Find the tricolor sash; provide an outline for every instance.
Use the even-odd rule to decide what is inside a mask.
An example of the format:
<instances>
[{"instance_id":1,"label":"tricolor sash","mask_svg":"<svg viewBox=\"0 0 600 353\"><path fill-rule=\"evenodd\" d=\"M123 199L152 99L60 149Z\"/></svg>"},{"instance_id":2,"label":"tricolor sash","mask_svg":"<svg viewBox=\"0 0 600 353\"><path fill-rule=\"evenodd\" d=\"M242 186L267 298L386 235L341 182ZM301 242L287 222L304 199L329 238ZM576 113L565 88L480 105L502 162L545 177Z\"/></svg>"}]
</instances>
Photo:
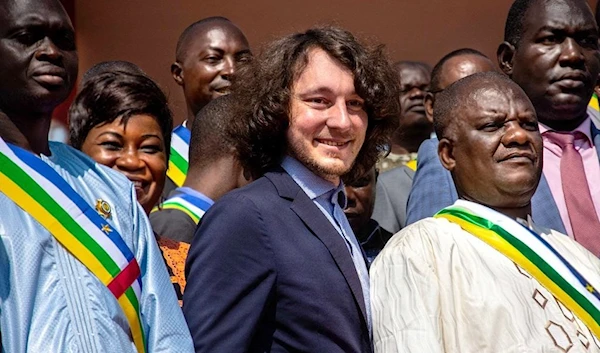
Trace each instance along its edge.
<instances>
[{"instance_id":1,"label":"tricolor sash","mask_svg":"<svg viewBox=\"0 0 600 353\"><path fill-rule=\"evenodd\" d=\"M168 166L167 175L174 183L177 187L181 187L183 184L188 171L189 163L189 146L191 135L190 131L184 125L180 125L173 130L171 140L170 156Z\"/></svg>"},{"instance_id":2,"label":"tricolor sash","mask_svg":"<svg viewBox=\"0 0 600 353\"><path fill-rule=\"evenodd\" d=\"M182 193L170 198L163 202L160 206L155 207L152 211L153 212L157 211L161 209L175 209L185 213L197 224L206 211L211 205L210 203L197 197L183 193Z\"/></svg>"},{"instance_id":3,"label":"tricolor sash","mask_svg":"<svg viewBox=\"0 0 600 353\"><path fill-rule=\"evenodd\" d=\"M588 104L588 106L598 112L600 112L600 108L599 101L598 97L596 93L593 93L593 94Z\"/></svg>"},{"instance_id":4,"label":"tricolor sash","mask_svg":"<svg viewBox=\"0 0 600 353\"><path fill-rule=\"evenodd\" d=\"M0 191L26 212L51 233L56 239L61 244L106 286L115 297L123 310L130 326L134 344L139 352L145 352L145 339L140 315L141 283L140 268L133 254L116 229L112 228L56 171L37 156L20 148L6 143L0 137Z\"/></svg>"},{"instance_id":5,"label":"tricolor sash","mask_svg":"<svg viewBox=\"0 0 600 353\"><path fill-rule=\"evenodd\" d=\"M455 204L440 211L433 217L446 219L457 224L464 230L480 239L507 257L530 274L551 293L582 320L596 337L600 339L600 294L560 253L539 234L505 216L501 215L490 209L478 209L476 213L471 209ZM490 219L500 219L496 224Z\"/></svg>"}]
</instances>

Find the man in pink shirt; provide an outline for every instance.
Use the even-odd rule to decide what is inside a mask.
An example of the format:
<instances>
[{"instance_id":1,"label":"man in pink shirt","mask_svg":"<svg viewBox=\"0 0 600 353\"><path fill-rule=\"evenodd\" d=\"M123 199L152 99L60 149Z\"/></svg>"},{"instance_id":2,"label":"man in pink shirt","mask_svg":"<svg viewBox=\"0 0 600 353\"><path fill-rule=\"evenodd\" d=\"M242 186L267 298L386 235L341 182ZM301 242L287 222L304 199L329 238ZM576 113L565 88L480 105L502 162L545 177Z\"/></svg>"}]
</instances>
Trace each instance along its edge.
<instances>
[{"instance_id":1,"label":"man in pink shirt","mask_svg":"<svg viewBox=\"0 0 600 353\"><path fill-rule=\"evenodd\" d=\"M598 46L598 28L589 5L583 0L518 0L511 6L506 24L504 42L498 47L498 61L501 69L523 88L536 108L544 145L543 177L532 201L534 215L538 214L537 222L567 233L596 255L600 255L600 164L599 160L600 132L594 122L598 120L597 111L588 108L600 70Z\"/></svg>"}]
</instances>

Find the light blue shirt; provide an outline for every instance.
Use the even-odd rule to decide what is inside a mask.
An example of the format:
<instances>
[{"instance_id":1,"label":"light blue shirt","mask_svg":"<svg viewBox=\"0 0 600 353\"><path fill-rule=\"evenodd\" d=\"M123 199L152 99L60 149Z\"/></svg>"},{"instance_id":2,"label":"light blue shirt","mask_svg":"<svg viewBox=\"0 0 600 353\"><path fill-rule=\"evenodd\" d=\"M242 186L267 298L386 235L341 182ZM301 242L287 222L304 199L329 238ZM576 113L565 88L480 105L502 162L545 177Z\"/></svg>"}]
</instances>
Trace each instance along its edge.
<instances>
[{"instance_id":1,"label":"light blue shirt","mask_svg":"<svg viewBox=\"0 0 600 353\"><path fill-rule=\"evenodd\" d=\"M294 158L285 156L281 164L282 167L292 178L323 213L338 232L344 239L346 243L348 243L334 217L334 205L332 201L333 194L341 193L343 200L342 208L345 206L346 198L344 186L341 181L337 187L332 183L315 175L315 174ZM351 251L350 247L347 248Z\"/></svg>"},{"instance_id":2,"label":"light blue shirt","mask_svg":"<svg viewBox=\"0 0 600 353\"><path fill-rule=\"evenodd\" d=\"M42 226L4 195L0 193L0 324L3 352L116 352L131 353L137 352L130 337L129 324L118 302L105 285L74 257ZM98 199L106 201L112 208L108 223L118 230L138 261L142 276L142 292L140 302L142 323L147 343L147 352L193 352L192 341L164 263L146 216L137 201L135 192L130 182L121 174L98 164L79 152L62 143L50 143L51 157L40 157L61 175L88 203L95 205Z\"/></svg>"}]
</instances>

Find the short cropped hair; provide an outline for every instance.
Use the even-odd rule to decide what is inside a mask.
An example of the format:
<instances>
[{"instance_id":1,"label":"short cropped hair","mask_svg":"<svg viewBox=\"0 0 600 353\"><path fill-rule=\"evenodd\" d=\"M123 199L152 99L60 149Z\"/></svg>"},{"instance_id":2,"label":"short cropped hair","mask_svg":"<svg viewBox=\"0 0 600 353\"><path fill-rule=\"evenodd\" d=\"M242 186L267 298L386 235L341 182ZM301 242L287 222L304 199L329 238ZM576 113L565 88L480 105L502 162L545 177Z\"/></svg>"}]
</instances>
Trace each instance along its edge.
<instances>
[{"instance_id":1,"label":"short cropped hair","mask_svg":"<svg viewBox=\"0 0 600 353\"><path fill-rule=\"evenodd\" d=\"M202 19L195 22L186 27L179 37L176 47L176 60L181 62L186 55L186 51L188 44L189 37L193 34L196 28L202 25L213 22L223 22L228 23L235 26L228 18L220 16L214 16Z\"/></svg>"},{"instance_id":2,"label":"short cropped hair","mask_svg":"<svg viewBox=\"0 0 600 353\"><path fill-rule=\"evenodd\" d=\"M255 176L259 176L280 163L287 149L286 133L289 125L290 101L293 85L308 63L309 52L316 48L322 49L352 73L357 94L365 101L365 107L368 117L368 124L365 141L350 172L343 176L345 181L350 181L368 171L375 163L380 154L390 142L391 134L397 126L397 118L400 114L399 87L397 75L386 58L382 45L372 48L361 45L350 32L337 27L319 27L284 37L271 43L257 60L243 69L235 82L240 112L235 124L240 143L238 147L242 163Z\"/></svg>"},{"instance_id":3,"label":"short cropped hair","mask_svg":"<svg viewBox=\"0 0 600 353\"><path fill-rule=\"evenodd\" d=\"M129 118L134 115L145 114L154 117L159 124L165 143L167 160L169 156L171 133L173 122L172 114L169 108L166 96L156 83L147 76L120 72L106 72L93 77L84 85L76 97L69 110L70 143L75 149L80 149L91 129L99 125L111 123L120 117L125 125Z\"/></svg>"},{"instance_id":4,"label":"short cropped hair","mask_svg":"<svg viewBox=\"0 0 600 353\"><path fill-rule=\"evenodd\" d=\"M525 16L527 12L531 6L536 0L515 0L511 6L508 13L506 22L505 24L504 41L507 42L516 47L518 47L519 44L524 31L523 28L523 23Z\"/></svg>"},{"instance_id":5,"label":"short cropped hair","mask_svg":"<svg viewBox=\"0 0 600 353\"><path fill-rule=\"evenodd\" d=\"M93 66L84 73L81 82L81 86L84 86L91 78L103 73L108 72L124 72L132 74L145 75L145 74L141 68L135 64L128 61L118 60L113 61L106 61L98 63Z\"/></svg>"},{"instance_id":6,"label":"short cropped hair","mask_svg":"<svg viewBox=\"0 0 600 353\"><path fill-rule=\"evenodd\" d=\"M418 67L422 68L428 72L431 72L431 68L427 63L416 61L412 61L402 60L396 62L392 64L393 68L397 70L398 71L403 67Z\"/></svg>"},{"instance_id":7,"label":"short cropped hair","mask_svg":"<svg viewBox=\"0 0 600 353\"><path fill-rule=\"evenodd\" d=\"M440 83L444 65L449 60L455 57L462 56L470 55L483 57L489 60L489 58L485 55L479 51L471 48L462 48L453 51L447 54L438 61L433 68L431 74L430 91L435 93L441 91Z\"/></svg>"},{"instance_id":8,"label":"short cropped hair","mask_svg":"<svg viewBox=\"0 0 600 353\"><path fill-rule=\"evenodd\" d=\"M457 118L457 110L461 109L465 106L469 94L473 93L473 84L475 83L480 87L483 83L492 82L505 82L511 86L520 87L506 75L493 71L487 72L480 72L463 78L453 83L440 92L436 98L436 104L433 115L434 127L435 133L439 140L443 138L448 138L449 133L448 131L453 121L461 120L459 115Z\"/></svg>"},{"instance_id":9,"label":"short cropped hair","mask_svg":"<svg viewBox=\"0 0 600 353\"><path fill-rule=\"evenodd\" d=\"M234 137L231 133L232 122L236 117L235 104L236 97L233 92L232 94L214 99L205 106L198 112L191 128L191 137L189 157L190 163L190 168L201 168L208 167L213 162L227 156L233 156L237 158L236 145L236 141Z\"/></svg>"}]
</instances>

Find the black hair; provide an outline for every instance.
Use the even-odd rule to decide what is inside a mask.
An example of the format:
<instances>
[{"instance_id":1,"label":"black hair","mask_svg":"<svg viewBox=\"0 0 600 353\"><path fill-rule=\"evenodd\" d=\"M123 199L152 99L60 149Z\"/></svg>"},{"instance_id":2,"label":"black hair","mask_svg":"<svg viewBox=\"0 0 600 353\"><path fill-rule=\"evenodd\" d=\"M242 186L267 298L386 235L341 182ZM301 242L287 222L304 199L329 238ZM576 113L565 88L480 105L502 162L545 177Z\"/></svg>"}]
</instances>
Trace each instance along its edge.
<instances>
[{"instance_id":1,"label":"black hair","mask_svg":"<svg viewBox=\"0 0 600 353\"><path fill-rule=\"evenodd\" d=\"M145 75L145 74L141 68L135 64L128 61L118 60L113 61L106 61L98 63L93 66L84 73L82 79L81 84L82 88L91 78L103 73L110 72L124 72L132 74Z\"/></svg>"},{"instance_id":2,"label":"black hair","mask_svg":"<svg viewBox=\"0 0 600 353\"><path fill-rule=\"evenodd\" d=\"M308 64L310 51L314 49L321 49L351 72L353 76L356 93L365 101L365 107L368 117L368 125L365 140L352 168L344 177L344 182L351 182L371 168L375 163L381 152L389 143L392 132L396 129L400 110L398 77L396 73L389 63L382 46L365 47L348 31L335 27L318 27L310 29L305 32L292 34L271 43L258 59L246 67L238 75L235 91L240 97L236 105L240 106L238 117L235 121L236 131L239 140L238 149L242 163L254 176L259 176L280 163L287 148L287 132L289 125L289 110L293 84Z\"/></svg>"},{"instance_id":3,"label":"black hair","mask_svg":"<svg viewBox=\"0 0 600 353\"><path fill-rule=\"evenodd\" d=\"M418 67L422 68L428 72L428 73L431 72L431 68L427 63L416 61L412 61L403 60L393 63L392 65L394 69L398 70L403 67Z\"/></svg>"},{"instance_id":4,"label":"black hair","mask_svg":"<svg viewBox=\"0 0 600 353\"><path fill-rule=\"evenodd\" d=\"M489 60L489 58L479 51L471 48L462 48L453 51L447 54L440 59L435 65L431 73L430 92L437 92L441 91L440 82L444 64L449 60L455 57L462 56L470 55L479 56L485 58Z\"/></svg>"},{"instance_id":5,"label":"black hair","mask_svg":"<svg viewBox=\"0 0 600 353\"><path fill-rule=\"evenodd\" d=\"M202 168L209 167L210 163L224 157L233 155L237 157L236 148L236 141L230 132L232 122L236 117L234 102L237 96L233 93L226 96L219 97L211 101L198 112L191 128L191 139L189 153L190 168Z\"/></svg>"},{"instance_id":6,"label":"black hair","mask_svg":"<svg viewBox=\"0 0 600 353\"><path fill-rule=\"evenodd\" d=\"M228 18L220 16L213 16L211 17L205 18L197 21L186 27L179 37L176 47L176 60L182 62L186 54L188 43L190 38L194 33L196 28L203 25L215 22L220 22L238 28ZM240 33L244 36L242 32L240 29Z\"/></svg>"},{"instance_id":7,"label":"black hair","mask_svg":"<svg viewBox=\"0 0 600 353\"><path fill-rule=\"evenodd\" d=\"M535 0L515 0L511 6L508 13L505 25L504 41L509 43L517 48L520 41L524 31L523 27L524 27L523 23L526 13L534 2Z\"/></svg>"},{"instance_id":8,"label":"black hair","mask_svg":"<svg viewBox=\"0 0 600 353\"><path fill-rule=\"evenodd\" d=\"M166 96L156 83L147 76L120 72L106 72L90 78L79 92L69 110L70 143L75 149L80 149L91 129L99 125L110 123L120 118L125 125L130 117L139 114L146 114L155 118L159 124L165 143L165 152L168 160L170 148L171 133L173 122L172 114L169 108Z\"/></svg>"}]
</instances>

